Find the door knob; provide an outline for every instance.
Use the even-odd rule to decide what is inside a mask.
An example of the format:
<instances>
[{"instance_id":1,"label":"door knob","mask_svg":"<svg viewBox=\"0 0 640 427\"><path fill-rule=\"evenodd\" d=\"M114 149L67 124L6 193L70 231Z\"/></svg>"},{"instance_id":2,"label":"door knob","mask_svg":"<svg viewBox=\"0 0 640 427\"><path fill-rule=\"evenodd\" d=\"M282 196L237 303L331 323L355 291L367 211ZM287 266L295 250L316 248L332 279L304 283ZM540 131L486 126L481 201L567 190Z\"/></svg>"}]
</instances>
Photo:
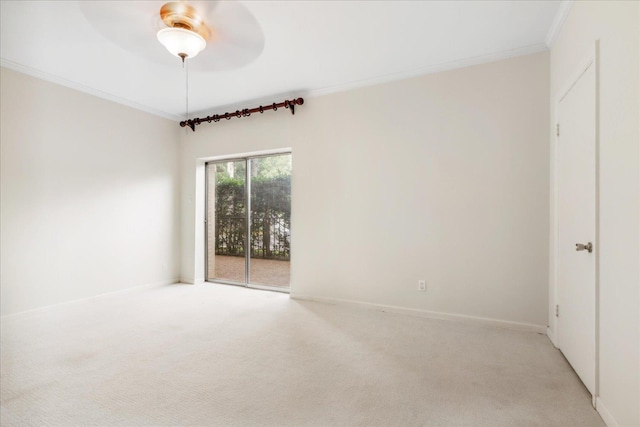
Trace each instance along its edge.
<instances>
[{"instance_id":1,"label":"door knob","mask_svg":"<svg viewBox=\"0 0 640 427\"><path fill-rule=\"evenodd\" d=\"M591 242L589 242L586 244L576 243L576 251L582 251L586 250L590 253L592 253L593 249L593 246Z\"/></svg>"}]
</instances>

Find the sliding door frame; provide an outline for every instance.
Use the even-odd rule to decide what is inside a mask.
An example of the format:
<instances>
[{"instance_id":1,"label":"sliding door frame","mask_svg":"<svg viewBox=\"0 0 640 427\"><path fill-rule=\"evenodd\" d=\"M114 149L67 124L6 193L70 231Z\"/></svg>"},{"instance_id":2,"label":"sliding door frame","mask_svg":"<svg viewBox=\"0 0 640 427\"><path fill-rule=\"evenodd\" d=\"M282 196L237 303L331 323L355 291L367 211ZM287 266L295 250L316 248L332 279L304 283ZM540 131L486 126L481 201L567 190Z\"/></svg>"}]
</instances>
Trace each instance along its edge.
<instances>
[{"instance_id":1,"label":"sliding door frame","mask_svg":"<svg viewBox=\"0 0 640 427\"><path fill-rule=\"evenodd\" d=\"M217 283L285 293L290 293L290 285L286 288L251 283L251 234L252 230L251 223L251 164L253 159L272 157L282 155L293 155L289 149L288 151L280 151L235 157L228 157L210 160L205 162L205 187L204 220L205 224L204 231L205 235L204 240L205 245L204 252L205 259L204 266L204 270L205 282ZM209 245L208 241L209 231L209 223L208 219L209 205L209 164L215 164L225 162L238 162L240 161L245 162L245 223L246 227L245 246L245 283L235 282L229 280L219 279L210 279L208 274L209 266Z\"/></svg>"}]
</instances>

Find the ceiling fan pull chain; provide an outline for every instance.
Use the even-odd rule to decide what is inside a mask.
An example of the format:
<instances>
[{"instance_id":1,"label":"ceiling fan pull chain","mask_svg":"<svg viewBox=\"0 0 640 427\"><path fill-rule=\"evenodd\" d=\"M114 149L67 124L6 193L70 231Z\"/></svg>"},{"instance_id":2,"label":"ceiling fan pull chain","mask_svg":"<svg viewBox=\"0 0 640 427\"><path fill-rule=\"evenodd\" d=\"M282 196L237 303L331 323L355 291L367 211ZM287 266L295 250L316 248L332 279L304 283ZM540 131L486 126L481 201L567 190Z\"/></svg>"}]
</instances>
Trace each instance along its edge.
<instances>
[{"instance_id":1,"label":"ceiling fan pull chain","mask_svg":"<svg viewBox=\"0 0 640 427\"><path fill-rule=\"evenodd\" d=\"M188 62L185 66L184 63L184 58L183 61L183 66L185 69L186 79L186 86L185 90L186 94L186 101L185 99L186 104L185 108L186 112L186 120L190 119L189 118L189 74L188 69L189 67Z\"/></svg>"}]
</instances>

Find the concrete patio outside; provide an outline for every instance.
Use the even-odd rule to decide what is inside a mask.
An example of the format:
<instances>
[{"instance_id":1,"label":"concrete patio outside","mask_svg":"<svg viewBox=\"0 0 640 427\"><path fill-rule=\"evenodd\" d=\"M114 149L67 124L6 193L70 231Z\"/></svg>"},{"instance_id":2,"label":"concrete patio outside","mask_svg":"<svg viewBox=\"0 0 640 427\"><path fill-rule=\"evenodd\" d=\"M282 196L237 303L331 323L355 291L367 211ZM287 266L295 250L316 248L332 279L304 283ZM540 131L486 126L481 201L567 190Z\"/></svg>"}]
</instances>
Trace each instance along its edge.
<instances>
[{"instance_id":1,"label":"concrete patio outside","mask_svg":"<svg viewBox=\"0 0 640 427\"><path fill-rule=\"evenodd\" d=\"M290 281L290 261L263 259L252 258L250 264L250 283L260 285L288 288ZM245 270L245 258L241 257L217 255L212 255L209 260L209 280L217 280L237 282L244 284L245 280L244 274Z\"/></svg>"}]
</instances>

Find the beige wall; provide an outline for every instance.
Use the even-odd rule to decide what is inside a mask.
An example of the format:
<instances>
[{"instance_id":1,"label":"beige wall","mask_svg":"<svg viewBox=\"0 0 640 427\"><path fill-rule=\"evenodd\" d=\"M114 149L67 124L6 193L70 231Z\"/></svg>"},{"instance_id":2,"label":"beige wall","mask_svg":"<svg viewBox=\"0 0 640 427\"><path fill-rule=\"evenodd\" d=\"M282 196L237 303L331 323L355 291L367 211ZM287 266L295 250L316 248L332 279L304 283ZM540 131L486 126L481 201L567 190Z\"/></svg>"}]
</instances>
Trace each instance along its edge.
<instances>
[{"instance_id":1,"label":"beige wall","mask_svg":"<svg viewBox=\"0 0 640 427\"><path fill-rule=\"evenodd\" d=\"M203 158L289 147L293 151L292 226L292 294L300 296L338 299L473 316L546 326L547 306L549 165L548 138L549 119L548 52L325 96L309 98L294 116L281 112L198 127L195 133L186 130L183 134L183 280L199 282L203 276L201 187ZM427 279L428 292L417 292L417 280Z\"/></svg>"},{"instance_id":2,"label":"beige wall","mask_svg":"<svg viewBox=\"0 0 640 427\"><path fill-rule=\"evenodd\" d=\"M599 244L600 256L600 342L599 346L600 364L598 409L610 425L640 426L640 340L638 334L640 327L640 288L639 203L640 197L639 174L639 100L640 15L638 2L591 1L587 2L575 2L551 51L551 120L555 120L556 98L577 70L580 62L593 47L596 40L600 40L600 85L599 89L600 115L600 180L599 184L600 198L600 240ZM550 307L555 305L556 286L553 273L555 266L555 249L551 245L551 270ZM556 318L550 315L550 336L555 336ZM555 136L551 135L551 147L555 142ZM552 164L556 161L551 149Z\"/></svg>"},{"instance_id":3,"label":"beige wall","mask_svg":"<svg viewBox=\"0 0 640 427\"><path fill-rule=\"evenodd\" d=\"M1 167L0 212L1 230L1 311L3 315L141 285L168 283L178 279L180 259L179 164L178 128L175 123L105 100L3 68L0 75L1 111L0 131Z\"/></svg>"}]
</instances>

